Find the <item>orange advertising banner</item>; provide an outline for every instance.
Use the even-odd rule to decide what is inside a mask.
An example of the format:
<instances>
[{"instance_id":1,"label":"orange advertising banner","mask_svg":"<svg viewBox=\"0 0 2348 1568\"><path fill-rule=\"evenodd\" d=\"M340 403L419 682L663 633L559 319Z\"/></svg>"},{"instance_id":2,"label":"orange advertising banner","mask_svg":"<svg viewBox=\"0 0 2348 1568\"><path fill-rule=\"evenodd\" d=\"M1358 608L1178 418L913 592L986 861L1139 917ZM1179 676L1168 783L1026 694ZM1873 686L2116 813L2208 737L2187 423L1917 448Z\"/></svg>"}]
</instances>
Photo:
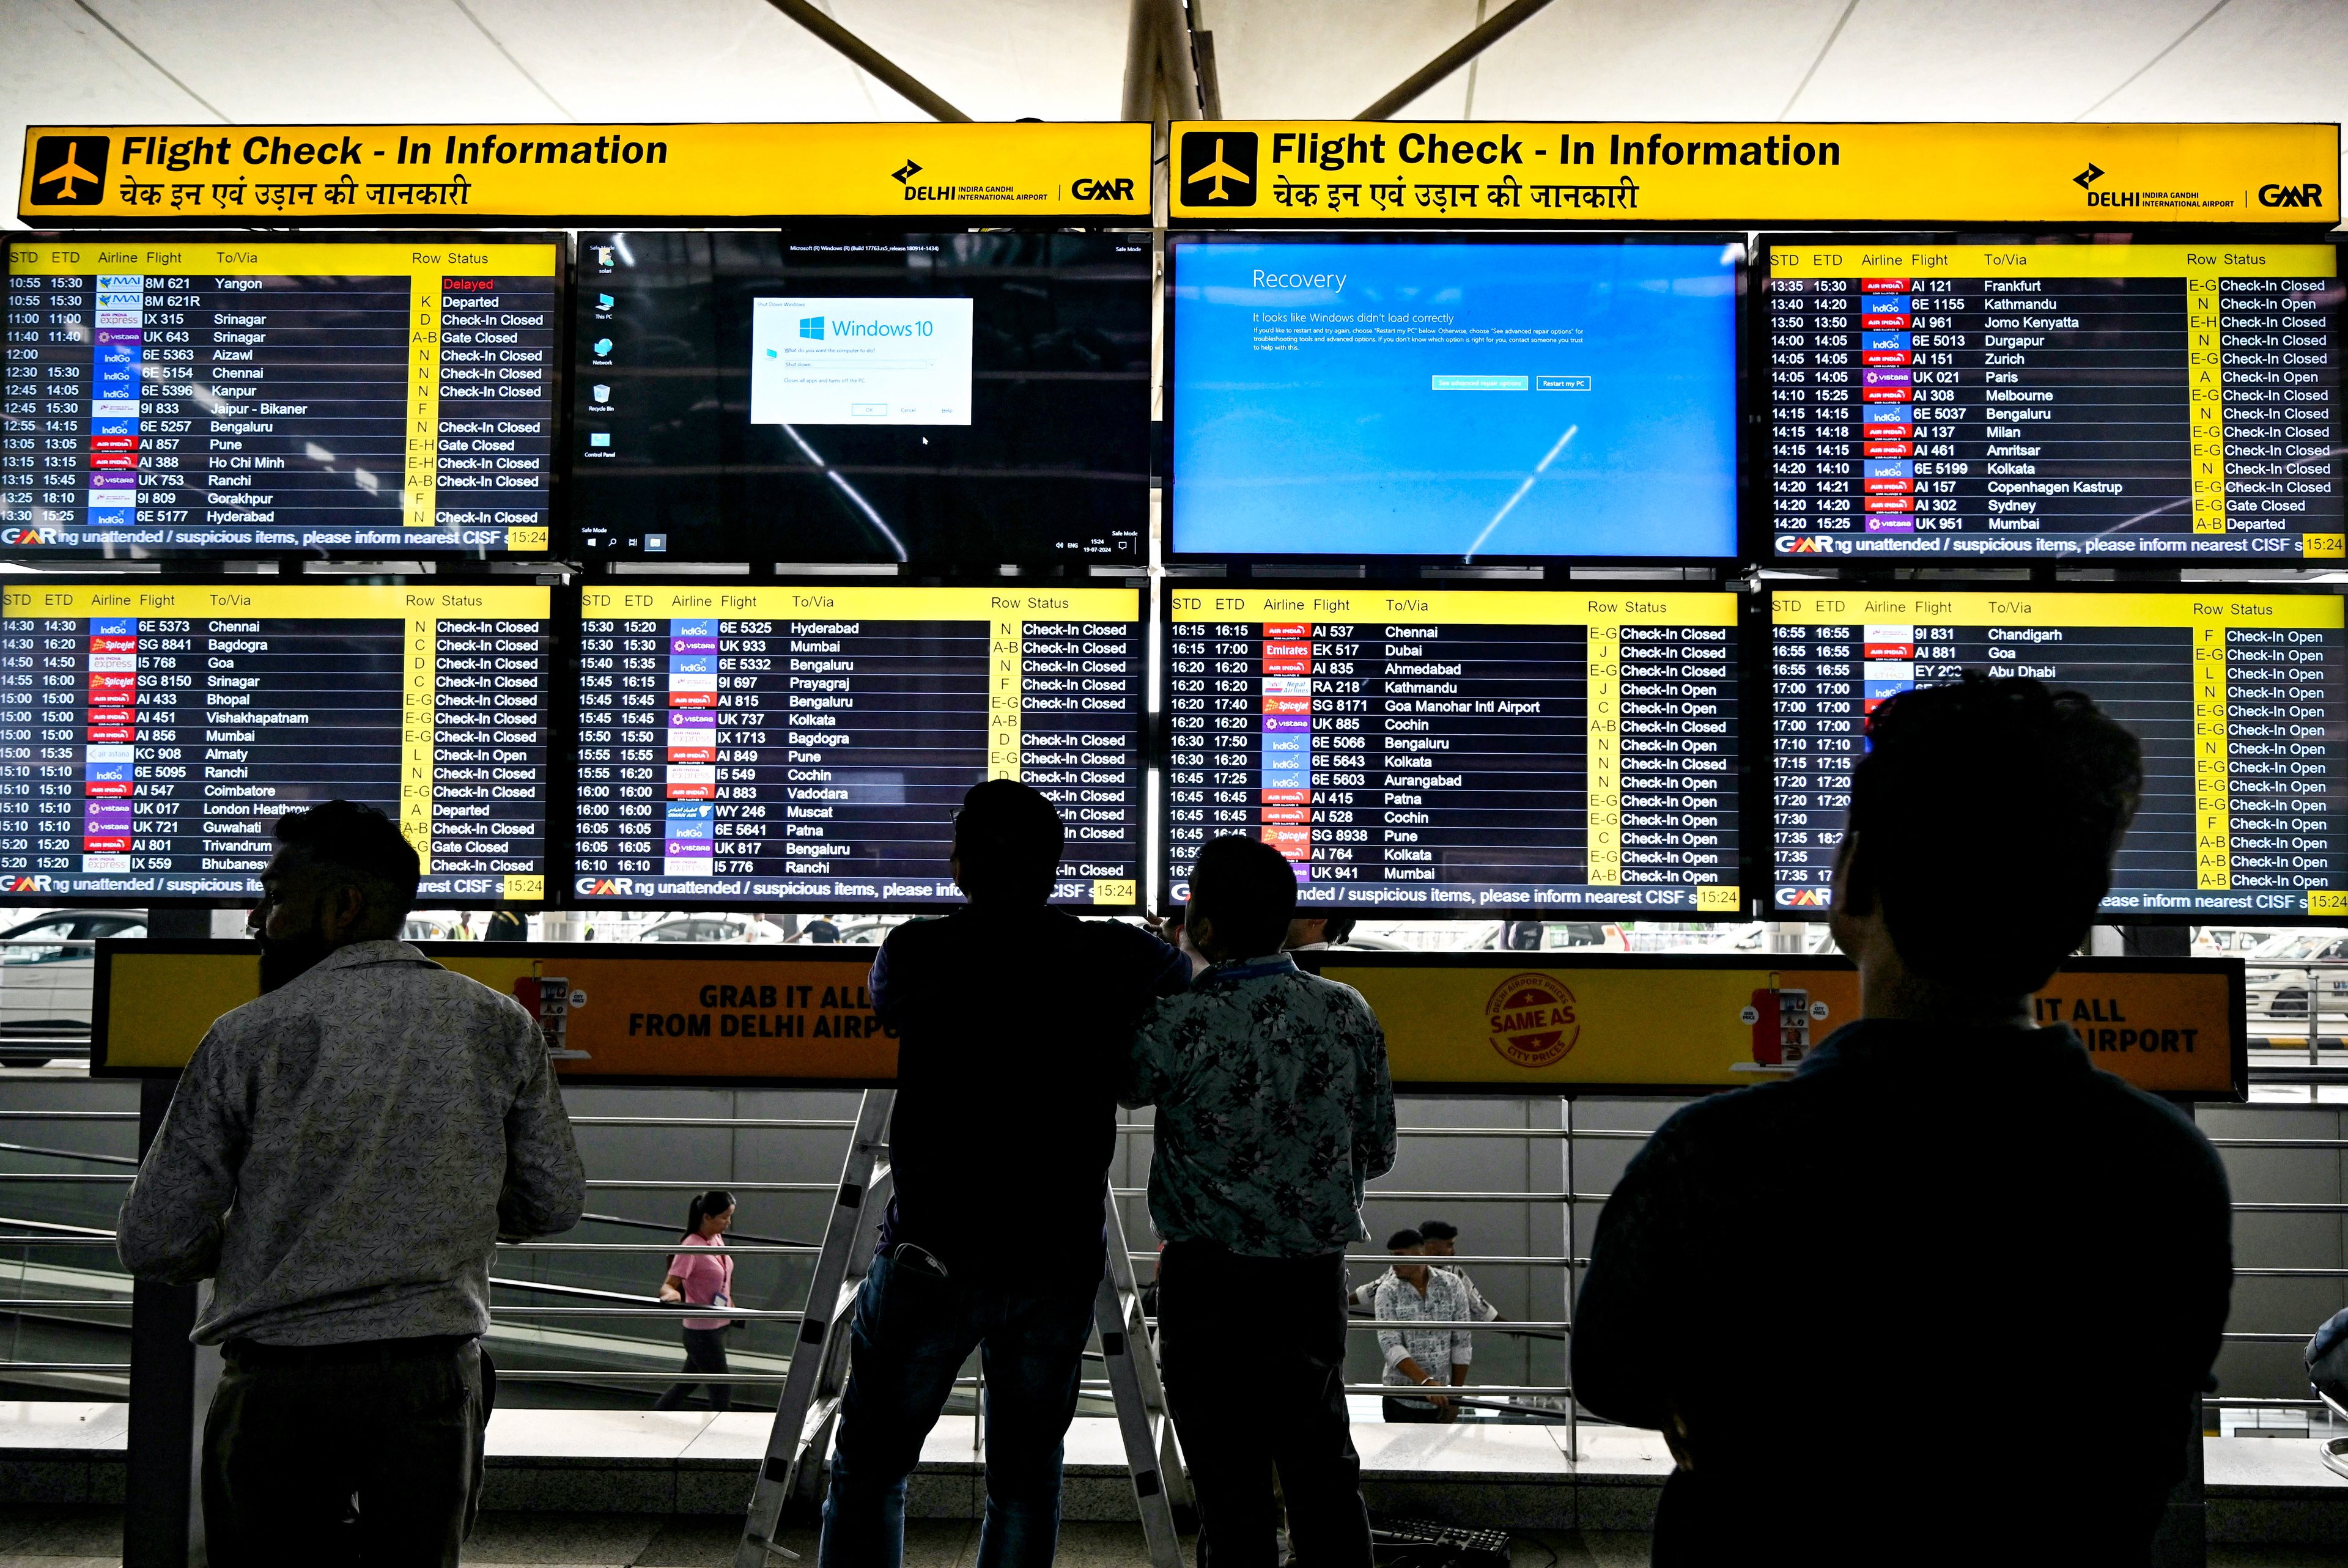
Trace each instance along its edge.
<instances>
[{"instance_id":1,"label":"orange advertising banner","mask_svg":"<svg viewBox=\"0 0 2348 1568\"><path fill-rule=\"evenodd\" d=\"M1299 954L1307 965L1361 991L1382 1020L1396 1087L1418 1092L1694 1094L1788 1077L1833 1031L1859 1016L1857 972L1840 958L1765 959L1741 957L1348 952ZM839 1087L886 1086L895 1079L896 1042L873 1015L866 981L873 948L444 943L421 945L438 961L518 999L539 1017L564 1081L648 1083L736 1082ZM2040 1022L2071 1026L2099 1067L2150 1091L2194 1099L2241 1099L2248 1085L2242 966L2239 960L2075 959L2035 999ZM92 1069L99 1077L176 1073L219 1015L259 995L258 957L250 944L153 941L99 943ZM1952 1080L1982 1071L1981 1061L1950 1061Z\"/></svg>"}]
</instances>

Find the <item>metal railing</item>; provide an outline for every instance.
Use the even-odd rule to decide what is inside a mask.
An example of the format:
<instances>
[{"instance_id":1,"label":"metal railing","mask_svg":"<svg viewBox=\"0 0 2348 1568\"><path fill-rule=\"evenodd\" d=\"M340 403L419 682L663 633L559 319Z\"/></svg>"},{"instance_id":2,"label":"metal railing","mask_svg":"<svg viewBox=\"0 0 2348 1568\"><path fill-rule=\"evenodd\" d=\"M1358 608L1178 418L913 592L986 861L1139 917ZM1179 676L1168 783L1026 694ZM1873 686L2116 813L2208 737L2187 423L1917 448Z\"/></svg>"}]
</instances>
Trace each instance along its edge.
<instances>
[{"instance_id":1,"label":"metal railing","mask_svg":"<svg viewBox=\"0 0 2348 1568\"><path fill-rule=\"evenodd\" d=\"M696 1310L644 1295L515 1276L502 1269L492 1279L492 1330L537 1331L608 1324L615 1334L570 1348L579 1358L664 1355L665 1366L501 1366L503 1380L617 1388L721 1382L752 1388L780 1386L788 1375L782 1351L743 1358L755 1363L721 1376L681 1369L672 1341L645 1336L644 1325L716 1315L751 1323L799 1323L808 1305ZM1575 1126L1573 1101L1559 1101L1559 1125L1544 1127L1406 1125L1398 1130L1406 1150L1413 1141L1465 1140L1558 1147L1558 1179L1513 1188L1369 1187L1368 1203L1521 1204L1556 1210L1560 1249L1465 1253L1440 1261L1459 1266L1562 1271L1564 1313L1552 1317L1479 1322L1349 1319L1353 1334L1421 1327L1563 1338L1571 1336L1574 1285L1591 1260L1577 1246L1580 1207L1606 1202L1607 1190L1583 1190L1575 1179L1579 1144L1613 1148L1647 1140L1648 1129ZM14 1191L101 1189L130 1183L135 1158L119 1153L61 1148L50 1142L5 1142L0 1157L113 1168L0 1173ZM1353 1396L1475 1397L1528 1419L1578 1419L1570 1379L1475 1384L1425 1390L1379 1383L1345 1385ZM854 1121L828 1117L582 1115L572 1119L579 1129L690 1130L846 1136ZM663 1238L636 1241L547 1239L499 1245L498 1257L586 1264L674 1255L675 1227L652 1220L598 1214L594 1222L661 1231ZM32 1260L113 1246L111 1231L28 1218L0 1218L0 1251L16 1254L21 1282L36 1269ZM0 1296L0 1312L15 1320L67 1315L128 1318L127 1280L120 1292L43 1295L19 1287ZM0 1357L0 1378L119 1379L128 1362L35 1353ZM0 1108L0 1125L134 1125L136 1112ZM2227 1153L2348 1152L2348 1138L2225 1136L2211 1141ZM780 1238L747 1238L727 1247L737 1260L774 1258L786 1267L815 1257L816 1245ZM2233 1204L2240 1214L2348 1216L2348 1202L2244 1199ZM709 1181L600 1176L587 1183L591 1192L653 1194L701 1190ZM717 1184L741 1194L827 1196L836 1190L829 1182L720 1179ZM2348 1281L2348 1266L2245 1265L2239 1277ZM2223 1394L2206 1400L2211 1409L2315 1409L2312 1399ZM2306 1331L2229 1327L2224 1342L2247 1347L2300 1345ZM1150 1122L1125 1121L1117 1128L1131 1153L1155 1134ZM2348 1019L2348 998L2336 1009L2312 994L2310 1020ZM1376 1250L1349 1253L1348 1265L1384 1268L1391 1255ZM2260 1079L2294 1081L2293 1070L2260 1068ZM1081 1385L1088 1399L1104 1396L1107 1385L1091 1378ZM1129 1201L1146 1196L1146 1187L1117 1186L1115 1195ZM1155 1252L1134 1250L1135 1264L1155 1264ZM93 1278L114 1268L109 1257L101 1268L77 1271Z\"/></svg>"}]
</instances>

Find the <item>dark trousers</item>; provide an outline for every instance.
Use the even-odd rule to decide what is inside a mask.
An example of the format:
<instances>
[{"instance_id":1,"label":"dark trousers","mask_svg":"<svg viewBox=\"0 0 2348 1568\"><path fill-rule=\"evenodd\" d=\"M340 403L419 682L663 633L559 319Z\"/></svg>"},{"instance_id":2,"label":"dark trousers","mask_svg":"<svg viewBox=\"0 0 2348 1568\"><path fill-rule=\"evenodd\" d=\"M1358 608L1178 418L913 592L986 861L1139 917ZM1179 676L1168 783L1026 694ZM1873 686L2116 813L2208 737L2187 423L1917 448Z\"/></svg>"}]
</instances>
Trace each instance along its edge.
<instances>
[{"instance_id":1,"label":"dark trousers","mask_svg":"<svg viewBox=\"0 0 2348 1568\"><path fill-rule=\"evenodd\" d=\"M723 1329L703 1329L687 1327L682 1329L685 1352L685 1371L722 1377L729 1371ZM699 1384L695 1381L682 1381L671 1387L655 1403L654 1409L672 1410L681 1408ZM723 1381L712 1381L707 1384L711 1406L719 1412L730 1409L732 1384Z\"/></svg>"},{"instance_id":2,"label":"dark trousers","mask_svg":"<svg viewBox=\"0 0 2348 1568\"><path fill-rule=\"evenodd\" d=\"M206 1419L201 1480L208 1556L214 1568L453 1568L479 1503L483 1437L494 1390L494 1371L474 1339L425 1338L312 1348L275 1348L234 1341L224 1348L224 1369Z\"/></svg>"},{"instance_id":3,"label":"dark trousers","mask_svg":"<svg viewBox=\"0 0 2348 1568\"><path fill-rule=\"evenodd\" d=\"M1359 1459L1352 1443L1344 1385L1346 1337L1346 1288L1342 1255L1280 1260L1239 1256L1205 1242L1174 1242L1162 1251L1158 1266L1159 1347L1166 1391L1197 1498L1202 1536L1215 1568L1273 1568L1277 1562L1275 1476L1298 1559L1313 1568L1366 1568L1371 1562L1370 1527L1359 1488ZM1251 1321L1236 1340L1229 1317L1236 1309Z\"/></svg>"},{"instance_id":4,"label":"dark trousers","mask_svg":"<svg viewBox=\"0 0 2348 1568\"><path fill-rule=\"evenodd\" d=\"M907 1268L886 1255L877 1258L860 1288L851 1320L852 1361L823 1512L819 1568L897 1568L902 1560L906 1481L968 1356L981 1349L985 1380L985 1508L975 1568L1049 1568L1056 1548L1064 1437L1075 1411L1084 1346L1091 1329L1097 1282L1040 1289L996 1288Z\"/></svg>"},{"instance_id":5,"label":"dark trousers","mask_svg":"<svg viewBox=\"0 0 2348 1568\"><path fill-rule=\"evenodd\" d=\"M1384 1420L1388 1423L1413 1424L1447 1424L1450 1419L1447 1413L1432 1405L1413 1402L1388 1397L1382 1400Z\"/></svg>"}]
</instances>

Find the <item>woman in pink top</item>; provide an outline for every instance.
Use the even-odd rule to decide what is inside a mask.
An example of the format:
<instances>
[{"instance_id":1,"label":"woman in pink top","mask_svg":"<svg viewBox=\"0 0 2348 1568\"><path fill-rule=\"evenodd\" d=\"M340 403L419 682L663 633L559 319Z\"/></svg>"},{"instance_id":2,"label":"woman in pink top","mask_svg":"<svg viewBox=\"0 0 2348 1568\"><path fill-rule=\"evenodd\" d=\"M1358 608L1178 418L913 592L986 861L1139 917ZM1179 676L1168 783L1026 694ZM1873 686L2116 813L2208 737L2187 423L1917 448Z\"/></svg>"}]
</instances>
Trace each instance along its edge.
<instances>
[{"instance_id":1,"label":"woman in pink top","mask_svg":"<svg viewBox=\"0 0 2348 1568\"><path fill-rule=\"evenodd\" d=\"M731 1193L716 1189L693 1197L689 1206L688 1229L681 1243L687 1250L675 1255L659 1293L662 1302L728 1308L734 1260L723 1255L723 1235L732 1223L736 1204ZM723 1336L731 1320L724 1317L688 1317L682 1319L686 1371L723 1379L729 1370ZM698 1383L688 1381L676 1383L656 1401L655 1409L668 1410L681 1408ZM730 1409L731 1383L714 1379L707 1384L712 1407L720 1412Z\"/></svg>"}]
</instances>

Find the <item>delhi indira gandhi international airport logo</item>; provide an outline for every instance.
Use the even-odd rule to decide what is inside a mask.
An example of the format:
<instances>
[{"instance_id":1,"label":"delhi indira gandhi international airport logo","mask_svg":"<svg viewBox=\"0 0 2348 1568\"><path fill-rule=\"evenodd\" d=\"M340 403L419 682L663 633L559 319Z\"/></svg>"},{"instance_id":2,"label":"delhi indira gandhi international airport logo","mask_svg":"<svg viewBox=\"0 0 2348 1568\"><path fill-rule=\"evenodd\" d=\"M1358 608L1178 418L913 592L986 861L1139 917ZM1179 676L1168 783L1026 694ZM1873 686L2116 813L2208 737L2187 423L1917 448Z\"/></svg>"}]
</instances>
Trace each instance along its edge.
<instances>
[{"instance_id":1,"label":"delhi indira gandhi international airport logo","mask_svg":"<svg viewBox=\"0 0 2348 1568\"><path fill-rule=\"evenodd\" d=\"M1513 1063L1526 1069L1546 1068L1563 1059L1577 1045L1581 1030L1573 994L1563 985L1547 975L1523 972L1503 982L1492 994L1486 1008L1489 1040L1496 1051Z\"/></svg>"},{"instance_id":2,"label":"delhi indira gandhi international airport logo","mask_svg":"<svg viewBox=\"0 0 2348 1568\"><path fill-rule=\"evenodd\" d=\"M1186 131L1180 140L1181 199L1191 205L1255 206L1258 156L1258 133L1219 130Z\"/></svg>"},{"instance_id":3,"label":"delhi indira gandhi international airport logo","mask_svg":"<svg viewBox=\"0 0 2348 1568\"><path fill-rule=\"evenodd\" d=\"M44 136L36 138L34 158L35 174L29 197L31 206L94 206L103 202L104 179L108 160L111 138L102 135Z\"/></svg>"}]
</instances>

